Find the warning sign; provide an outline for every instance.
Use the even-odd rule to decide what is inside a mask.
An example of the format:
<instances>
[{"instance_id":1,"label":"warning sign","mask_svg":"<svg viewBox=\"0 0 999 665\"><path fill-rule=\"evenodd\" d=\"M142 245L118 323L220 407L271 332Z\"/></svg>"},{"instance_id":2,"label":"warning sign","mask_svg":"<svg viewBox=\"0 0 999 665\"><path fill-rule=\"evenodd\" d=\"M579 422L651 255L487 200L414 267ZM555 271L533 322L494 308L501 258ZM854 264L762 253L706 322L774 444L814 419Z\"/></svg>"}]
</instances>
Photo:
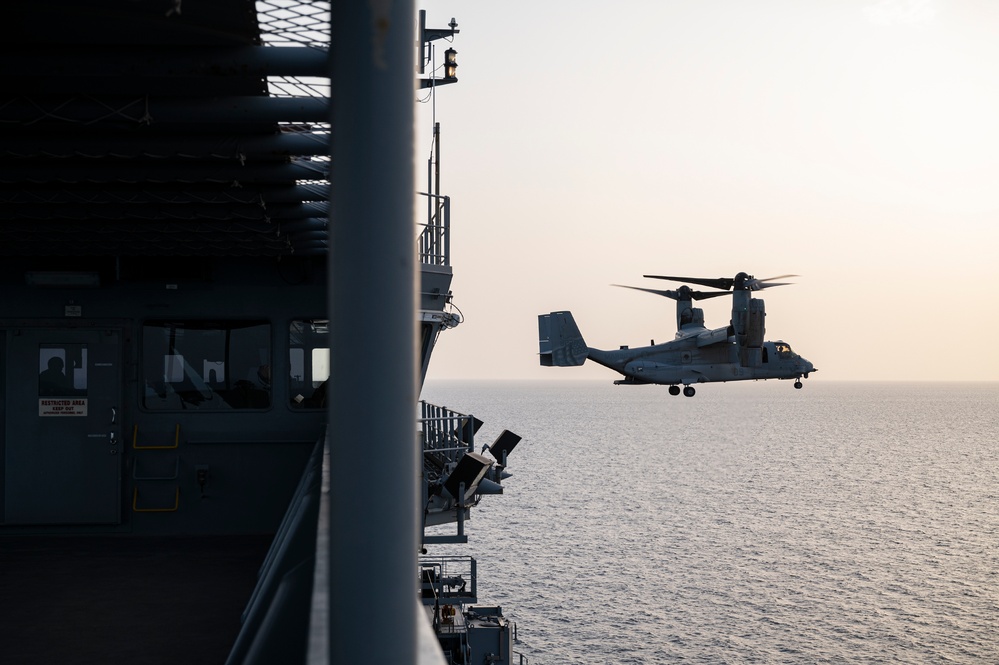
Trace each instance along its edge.
<instances>
[{"instance_id":1,"label":"warning sign","mask_svg":"<svg viewBox=\"0 0 999 665\"><path fill-rule=\"evenodd\" d=\"M39 416L87 416L88 399L84 398L43 398L39 400Z\"/></svg>"}]
</instances>

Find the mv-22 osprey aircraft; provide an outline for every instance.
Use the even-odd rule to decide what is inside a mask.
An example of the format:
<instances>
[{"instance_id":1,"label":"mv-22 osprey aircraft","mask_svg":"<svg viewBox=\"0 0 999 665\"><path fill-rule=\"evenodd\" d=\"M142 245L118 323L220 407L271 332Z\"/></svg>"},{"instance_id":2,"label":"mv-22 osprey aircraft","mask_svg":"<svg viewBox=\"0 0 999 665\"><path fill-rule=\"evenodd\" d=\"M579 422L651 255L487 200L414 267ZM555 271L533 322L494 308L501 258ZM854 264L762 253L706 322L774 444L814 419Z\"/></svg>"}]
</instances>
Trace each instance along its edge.
<instances>
[{"instance_id":1,"label":"mv-22 osprey aircraft","mask_svg":"<svg viewBox=\"0 0 999 665\"><path fill-rule=\"evenodd\" d=\"M782 341L764 341L764 300L751 297L752 292L788 283L772 281L796 276L786 275L759 280L742 271L733 278L695 278L649 275L643 277L695 284L722 290L705 292L695 291L685 284L673 291L629 286L625 287L660 295L676 301L677 332L674 341L633 349L623 346L617 350L601 350L587 347L570 311L562 311L539 315L540 364L544 366L580 366L588 359L622 374L625 378L614 382L619 385L668 384L670 395L679 395L682 383L684 396L690 397L695 394L694 383L771 379L795 379L794 388L801 389L801 378L816 370L812 363L792 351L790 345ZM693 301L731 294L733 300L731 321L728 327L712 329L705 328L703 309L692 307Z\"/></svg>"}]
</instances>

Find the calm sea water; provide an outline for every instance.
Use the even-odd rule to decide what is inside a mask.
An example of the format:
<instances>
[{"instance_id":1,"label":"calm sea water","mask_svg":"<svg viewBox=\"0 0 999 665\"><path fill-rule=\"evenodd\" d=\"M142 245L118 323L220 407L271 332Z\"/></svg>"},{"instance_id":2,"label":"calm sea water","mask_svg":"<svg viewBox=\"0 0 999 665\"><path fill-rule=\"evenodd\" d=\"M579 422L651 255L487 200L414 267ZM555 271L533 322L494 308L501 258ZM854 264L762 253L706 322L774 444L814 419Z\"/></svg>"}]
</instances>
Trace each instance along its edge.
<instances>
[{"instance_id":1,"label":"calm sea water","mask_svg":"<svg viewBox=\"0 0 999 665\"><path fill-rule=\"evenodd\" d=\"M480 605L499 604L518 627L517 649L535 665L583 663L999 663L999 384L824 383L813 377L799 392L788 381L702 386L694 398L670 397L664 388L613 386L610 382L492 383L430 382L422 398L484 419L479 446L508 428L525 438L511 456L505 495L485 498L467 525L469 545L431 550L477 557Z\"/></svg>"}]
</instances>

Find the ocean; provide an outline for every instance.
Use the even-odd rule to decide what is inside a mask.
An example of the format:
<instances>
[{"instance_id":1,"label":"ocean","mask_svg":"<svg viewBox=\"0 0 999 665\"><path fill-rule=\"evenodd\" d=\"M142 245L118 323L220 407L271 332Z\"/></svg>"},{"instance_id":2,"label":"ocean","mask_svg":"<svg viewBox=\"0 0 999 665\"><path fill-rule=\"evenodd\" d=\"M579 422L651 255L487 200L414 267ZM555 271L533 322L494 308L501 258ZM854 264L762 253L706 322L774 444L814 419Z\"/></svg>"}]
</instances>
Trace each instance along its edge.
<instances>
[{"instance_id":1,"label":"ocean","mask_svg":"<svg viewBox=\"0 0 999 665\"><path fill-rule=\"evenodd\" d=\"M905 383L827 382L813 376L800 391L785 381L699 385L696 397L670 396L663 386L614 386L609 382L429 382L422 394L424 400L481 418L477 449L507 428L524 438L510 456L504 495L485 497L466 525L467 546L430 546L430 554L472 555L478 560L479 605L502 605L505 617L517 623L516 650L534 665L628 663L999 663L999 383Z\"/></svg>"}]
</instances>

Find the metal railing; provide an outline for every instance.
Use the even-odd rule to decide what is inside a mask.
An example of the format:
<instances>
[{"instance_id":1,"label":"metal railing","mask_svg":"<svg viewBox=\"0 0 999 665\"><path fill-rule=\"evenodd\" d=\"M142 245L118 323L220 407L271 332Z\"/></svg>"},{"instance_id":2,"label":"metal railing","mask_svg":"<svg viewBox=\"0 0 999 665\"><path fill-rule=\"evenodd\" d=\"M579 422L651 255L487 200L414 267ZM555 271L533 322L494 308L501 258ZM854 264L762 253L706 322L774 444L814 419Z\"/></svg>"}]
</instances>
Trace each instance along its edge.
<instances>
[{"instance_id":1,"label":"metal railing","mask_svg":"<svg viewBox=\"0 0 999 665\"><path fill-rule=\"evenodd\" d=\"M286 512L260 570L258 582L242 615L242 626L226 662L230 665L257 665L274 662L279 655L282 662L303 662L308 647L320 505L323 488L323 467L326 435L316 443Z\"/></svg>"},{"instance_id":2,"label":"metal railing","mask_svg":"<svg viewBox=\"0 0 999 665\"><path fill-rule=\"evenodd\" d=\"M456 462L464 453L474 451L474 418L470 415L461 413L423 401L420 401L421 412L420 423L425 465L431 467L426 470L431 474L426 480L432 482L437 479L432 472L436 468L440 472L445 467Z\"/></svg>"},{"instance_id":3,"label":"metal railing","mask_svg":"<svg viewBox=\"0 0 999 665\"><path fill-rule=\"evenodd\" d=\"M421 599L424 605L445 604L468 604L477 602L477 569L475 559L469 556L421 556L419 562L421 577Z\"/></svg>"},{"instance_id":4,"label":"metal railing","mask_svg":"<svg viewBox=\"0 0 999 665\"><path fill-rule=\"evenodd\" d=\"M427 223L418 225L421 229L418 241L418 253L421 264L445 266L450 265L450 197L422 192L417 195L427 197Z\"/></svg>"}]
</instances>

